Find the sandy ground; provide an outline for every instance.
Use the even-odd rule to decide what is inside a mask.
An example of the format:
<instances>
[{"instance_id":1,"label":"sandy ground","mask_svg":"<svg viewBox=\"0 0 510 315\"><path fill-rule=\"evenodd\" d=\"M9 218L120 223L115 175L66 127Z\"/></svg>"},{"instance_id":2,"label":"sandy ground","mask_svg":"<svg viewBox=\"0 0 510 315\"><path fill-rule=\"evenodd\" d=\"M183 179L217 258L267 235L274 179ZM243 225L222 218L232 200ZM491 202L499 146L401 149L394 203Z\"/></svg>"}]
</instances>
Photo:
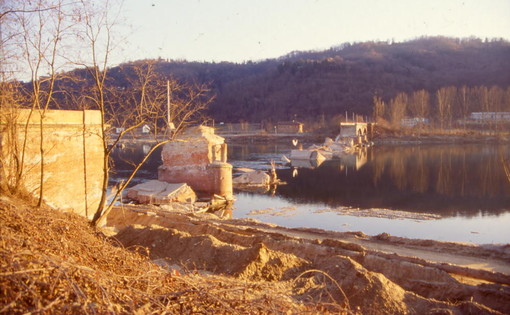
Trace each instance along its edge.
<instances>
[{"instance_id":1,"label":"sandy ground","mask_svg":"<svg viewBox=\"0 0 510 315\"><path fill-rule=\"evenodd\" d=\"M415 257L423 259L430 262L442 264L450 264L463 267L501 273L510 275L510 246L497 246L496 252L492 255L487 257L486 250L482 247L469 244L440 242L436 241L422 240L412 240L386 235L382 235L371 237L361 234L344 233L320 230L310 231L306 229L288 229L276 226L276 227L259 228L268 232L279 233L294 237L312 240L333 239L359 245L368 250L389 254L393 254L405 257Z\"/></svg>"},{"instance_id":2,"label":"sandy ground","mask_svg":"<svg viewBox=\"0 0 510 315\"><path fill-rule=\"evenodd\" d=\"M183 212L157 210L144 207L116 208L108 217L108 226L115 231L115 236L125 247L142 246L149 249L151 259L187 270L199 270L256 281L305 281L299 286L304 294L314 299L326 298L319 293L317 275L313 281L301 275L323 274L322 281L331 280L327 287L333 284L341 289L328 293L334 301L349 301L351 307L367 312L376 305L390 309L398 313L422 313L434 309L442 309L454 314L487 314L510 313L510 244L483 246L471 244L408 239L387 235L367 236L360 232L336 232L317 229L296 229L277 226L248 219L236 220L225 220L209 214L196 215ZM152 215L145 214L149 209Z\"/></svg>"}]
</instances>

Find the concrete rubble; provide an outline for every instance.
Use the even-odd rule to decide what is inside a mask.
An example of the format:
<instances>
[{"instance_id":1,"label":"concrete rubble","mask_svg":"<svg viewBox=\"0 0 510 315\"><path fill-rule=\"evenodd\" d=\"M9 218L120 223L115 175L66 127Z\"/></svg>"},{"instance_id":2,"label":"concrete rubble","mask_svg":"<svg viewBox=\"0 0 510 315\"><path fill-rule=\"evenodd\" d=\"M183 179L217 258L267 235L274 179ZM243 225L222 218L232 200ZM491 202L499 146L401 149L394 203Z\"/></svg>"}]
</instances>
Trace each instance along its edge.
<instances>
[{"instance_id":1,"label":"concrete rubble","mask_svg":"<svg viewBox=\"0 0 510 315\"><path fill-rule=\"evenodd\" d=\"M184 182L191 186L193 190L202 196L207 197L211 197L216 194L223 197L227 200L233 200L232 183L232 165L227 163L227 145L222 137L215 135L213 127L199 126L187 130L175 141L170 142L164 145L162 152L162 157L163 165L158 168L158 179L165 182L172 183L180 183Z\"/></svg>"},{"instance_id":2,"label":"concrete rubble","mask_svg":"<svg viewBox=\"0 0 510 315\"><path fill-rule=\"evenodd\" d=\"M271 183L271 178L266 172L259 170L255 170L242 174L238 176L233 179L233 184L237 186L238 185L246 185L263 186L270 185Z\"/></svg>"},{"instance_id":3,"label":"concrete rubble","mask_svg":"<svg viewBox=\"0 0 510 315\"><path fill-rule=\"evenodd\" d=\"M290 158L283 156L281 160L288 161L294 167L301 167L304 161L308 162L302 167L312 168L317 167L325 161L331 159L344 158L353 155L358 155L360 151L373 144L369 141L367 135L361 136L340 133L334 140L328 137L322 145L312 145L306 149L302 150L291 150Z\"/></svg>"},{"instance_id":4,"label":"concrete rubble","mask_svg":"<svg viewBox=\"0 0 510 315\"><path fill-rule=\"evenodd\" d=\"M317 148L313 146L306 150L292 150L291 153L290 157L291 161L294 160L304 160L317 161L320 165L324 160L332 158L332 155L327 151L326 150L319 147Z\"/></svg>"},{"instance_id":5,"label":"concrete rubble","mask_svg":"<svg viewBox=\"0 0 510 315\"><path fill-rule=\"evenodd\" d=\"M240 190L261 193L265 193L271 190L271 188L275 189L278 184L286 184L279 180L277 176L275 166L274 160L271 164L271 169L268 171L256 170L245 168L239 168L235 170L241 174L233 178L232 182L235 187Z\"/></svg>"},{"instance_id":6,"label":"concrete rubble","mask_svg":"<svg viewBox=\"0 0 510 315\"><path fill-rule=\"evenodd\" d=\"M169 204L175 202L195 203L197 196L190 186L185 183L168 183L157 180L151 180L130 188L127 193L128 198L142 204Z\"/></svg>"}]
</instances>

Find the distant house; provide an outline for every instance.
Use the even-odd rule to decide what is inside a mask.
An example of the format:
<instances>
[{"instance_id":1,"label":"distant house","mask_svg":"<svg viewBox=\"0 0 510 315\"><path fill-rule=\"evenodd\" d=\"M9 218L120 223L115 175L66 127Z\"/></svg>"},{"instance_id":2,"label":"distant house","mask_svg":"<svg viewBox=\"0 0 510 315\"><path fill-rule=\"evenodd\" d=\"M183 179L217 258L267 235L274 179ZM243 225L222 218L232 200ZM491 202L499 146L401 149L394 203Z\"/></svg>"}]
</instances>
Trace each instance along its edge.
<instances>
[{"instance_id":1,"label":"distant house","mask_svg":"<svg viewBox=\"0 0 510 315\"><path fill-rule=\"evenodd\" d=\"M469 119L474 120L482 120L487 121L485 120L498 121L510 121L510 112L472 112L469 117Z\"/></svg>"},{"instance_id":2,"label":"distant house","mask_svg":"<svg viewBox=\"0 0 510 315\"><path fill-rule=\"evenodd\" d=\"M429 122L430 121L426 118L419 117L416 117L412 118L405 118L401 120L401 126L406 127L414 127L418 125L427 125Z\"/></svg>"},{"instance_id":3,"label":"distant house","mask_svg":"<svg viewBox=\"0 0 510 315\"><path fill-rule=\"evenodd\" d=\"M125 131L125 128L120 127L116 127L115 129L115 133L119 134L124 131Z\"/></svg>"},{"instance_id":4,"label":"distant house","mask_svg":"<svg viewBox=\"0 0 510 315\"><path fill-rule=\"evenodd\" d=\"M283 122L278 122L276 126L276 132L279 133L303 133L303 123L298 122L294 121L285 121Z\"/></svg>"}]
</instances>

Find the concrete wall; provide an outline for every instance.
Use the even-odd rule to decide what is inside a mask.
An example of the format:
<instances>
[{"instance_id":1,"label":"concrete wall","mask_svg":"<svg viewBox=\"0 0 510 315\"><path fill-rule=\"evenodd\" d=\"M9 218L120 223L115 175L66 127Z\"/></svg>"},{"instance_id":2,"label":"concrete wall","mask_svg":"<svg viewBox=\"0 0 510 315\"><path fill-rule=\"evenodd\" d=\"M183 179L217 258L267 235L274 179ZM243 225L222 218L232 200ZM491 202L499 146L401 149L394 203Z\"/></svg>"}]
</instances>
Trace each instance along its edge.
<instances>
[{"instance_id":1,"label":"concrete wall","mask_svg":"<svg viewBox=\"0 0 510 315\"><path fill-rule=\"evenodd\" d=\"M41 162L44 161L43 176L43 198L46 203L56 208L75 212L91 219L98 206L102 190L104 153L101 135L101 115L99 111L88 110L84 111L48 110L43 116L37 111L32 112L27 109L20 109L16 110L2 109L0 136L0 152L2 160L0 178L0 182L4 186L12 175L15 154L20 161L23 153L22 144L26 139L26 146L24 153L22 184L21 188L38 198L40 193L41 169ZM42 138L43 158L41 158L41 119L42 121ZM14 125L15 133L9 133Z\"/></svg>"},{"instance_id":2,"label":"concrete wall","mask_svg":"<svg viewBox=\"0 0 510 315\"><path fill-rule=\"evenodd\" d=\"M371 132L370 131L372 127L372 124L360 122L343 122L341 123L340 124L340 136L343 137L349 137L366 136L364 135L370 136Z\"/></svg>"}]
</instances>

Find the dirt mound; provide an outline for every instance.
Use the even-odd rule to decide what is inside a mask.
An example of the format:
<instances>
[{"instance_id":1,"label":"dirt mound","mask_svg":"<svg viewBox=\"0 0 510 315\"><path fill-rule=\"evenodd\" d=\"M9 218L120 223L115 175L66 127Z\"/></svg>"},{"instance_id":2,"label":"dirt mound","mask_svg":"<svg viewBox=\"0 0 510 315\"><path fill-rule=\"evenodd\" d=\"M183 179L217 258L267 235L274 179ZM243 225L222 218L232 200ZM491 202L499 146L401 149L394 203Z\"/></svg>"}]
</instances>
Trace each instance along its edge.
<instances>
[{"instance_id":1,"label":"dirt mound","mask_svg":"<svg viewBox=\"0 0 510 315\"><path fill-rule=\"evenodd\" d=\"M153 225L146 227L139 225L133 225L123 229L115 236L121 243L128 248L135 246L141 246L148 248L149 256L152 260L164 259L171 264L177 264L188 270L202 270L237 277L246 280L259 280L276 281L289 278L296 275L307 262L293 255L270 250L261 243L256 244L252 247L247 248L237 245L225 243L210 235L197 235L193 236L186 232Z\"/></svg>"},{"instance_id":2,"label":"dirt mound","mask_svg":"<svg viewBox=\"0 0 510 315\"><path fill-rule=\"evenodd\" d=\"M269 232L267 226L263 229L260 225L234 221L204 220L190 215L163 213L159 216L141 217L142 222L153 224L149 226L124 226L114 212L109 220L125 227L115 237L126 246L140 246L148 248L151 259L166 259L169 263L184 266L190 270L202 270L235 277L245 280L288 284L291 288L295 299L312 303L333 303L347 309L363 313L388 314L425 313L431 311L438 314L485 314L510 313L510 306L506 303L510 298L509 286L489 282L469 284L458 281L458 276L445 271L450 270L416 258L391 255L371 250L357 244L333 239L307 239L284 233ZM122 213L124 218L135 219L130 213Z\"/></svg>"}]
</instances>

